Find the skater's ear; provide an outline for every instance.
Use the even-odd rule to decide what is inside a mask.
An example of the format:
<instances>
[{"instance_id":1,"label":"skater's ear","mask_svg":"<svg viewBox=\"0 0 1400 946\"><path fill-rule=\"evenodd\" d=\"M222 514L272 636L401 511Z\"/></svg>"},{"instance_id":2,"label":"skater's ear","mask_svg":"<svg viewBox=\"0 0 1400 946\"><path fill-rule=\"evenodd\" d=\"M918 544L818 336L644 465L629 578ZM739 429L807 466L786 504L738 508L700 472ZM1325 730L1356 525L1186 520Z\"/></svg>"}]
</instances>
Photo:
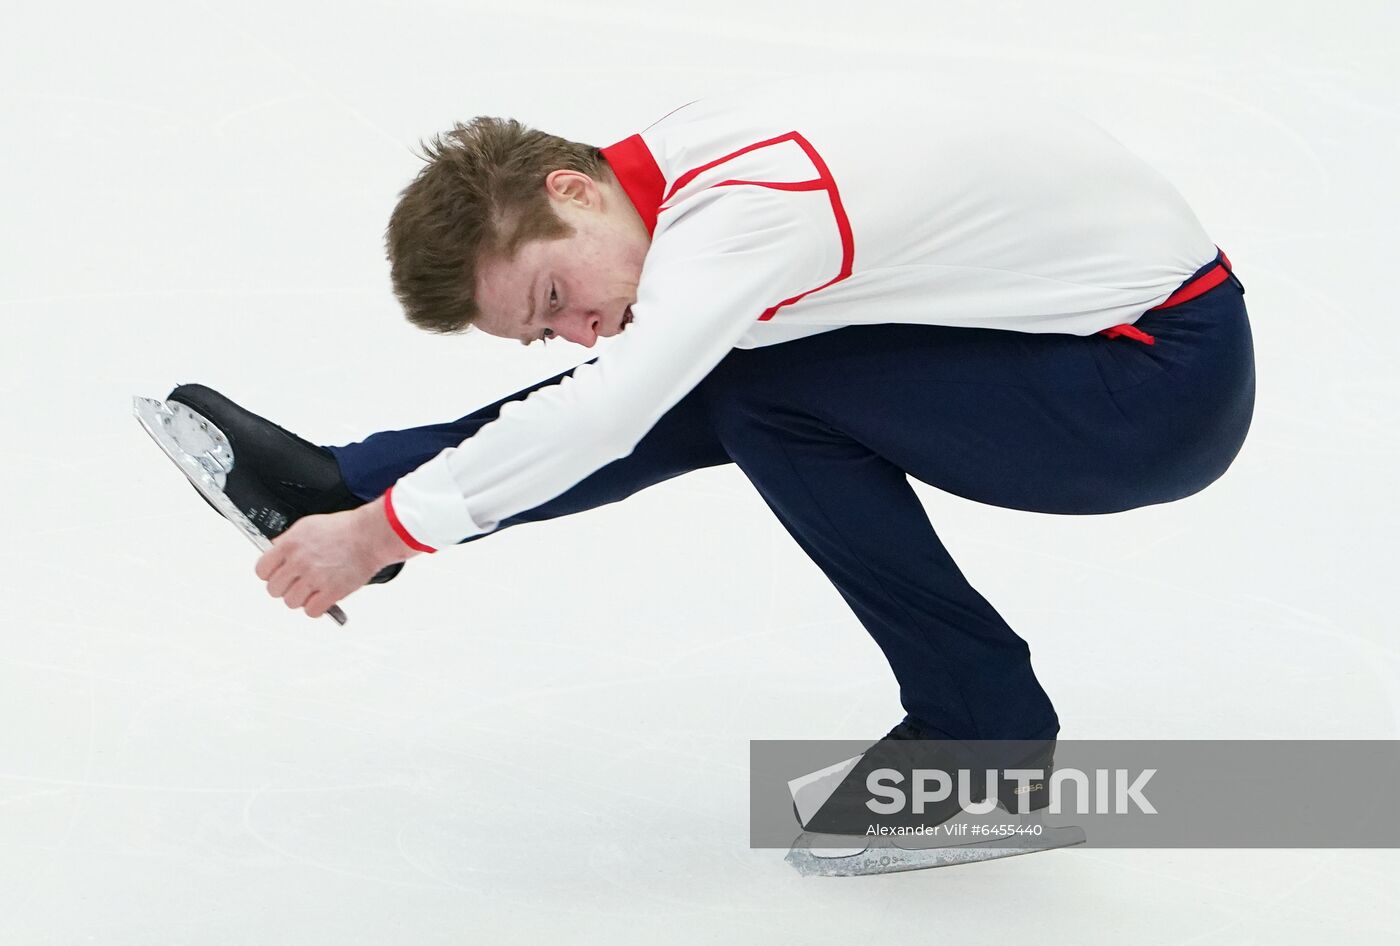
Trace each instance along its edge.
<instances>
[{"instance_id":1,"label":"skater's ear","mask_svg":"<svg viewBox=\"0 0 1400 946\"><path fill-rule=\"evenodd\" d=\"M561 169L550 172L545 178L545 189L557 212L580 211L601 211L603 203L600 184L587 174L572 170Z\"/></svg>"}]
</instances>

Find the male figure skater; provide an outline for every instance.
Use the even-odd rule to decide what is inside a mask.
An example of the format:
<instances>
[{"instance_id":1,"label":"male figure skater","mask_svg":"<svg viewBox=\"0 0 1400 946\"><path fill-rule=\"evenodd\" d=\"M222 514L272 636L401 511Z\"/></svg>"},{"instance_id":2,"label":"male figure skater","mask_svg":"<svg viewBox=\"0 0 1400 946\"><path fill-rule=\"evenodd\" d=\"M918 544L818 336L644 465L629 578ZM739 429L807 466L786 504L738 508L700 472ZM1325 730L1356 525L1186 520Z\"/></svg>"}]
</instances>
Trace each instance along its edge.
<instances>
[{"instance_id":1,"label":"male figure skater","mask_svg":"<svg viewBox=\"0 0 1400 946\"><path fill-rule=\"evenodd\" d=\"M962 575L928 520L907 477L985 504L1050 513L1106 513L1188 497L1220 477L1240 449L1252 416L1255 370L1242 286L1181 196L1156 172L1094 124L1044 103L979 100L888 74L783 80L682 106L640 133L600 150L502 120L481 118L436 138L393 213L386 237L395 291L411 322L434 333L476 329L527 344L561 338L585 347L615 335L599 358L446 424L377 434L347 446L315 447L196 384L171 393L227 433L238 461L226 491L276 543L255 566L271 594L314 617L371 579L388 580L404 560L515 525L594 508L696 468L736 462L800 546L823 569L889 659L908 715L891 737L1054 740L1059 719L1032 671L1027 645Z\"/></svg>"}]
</instances>

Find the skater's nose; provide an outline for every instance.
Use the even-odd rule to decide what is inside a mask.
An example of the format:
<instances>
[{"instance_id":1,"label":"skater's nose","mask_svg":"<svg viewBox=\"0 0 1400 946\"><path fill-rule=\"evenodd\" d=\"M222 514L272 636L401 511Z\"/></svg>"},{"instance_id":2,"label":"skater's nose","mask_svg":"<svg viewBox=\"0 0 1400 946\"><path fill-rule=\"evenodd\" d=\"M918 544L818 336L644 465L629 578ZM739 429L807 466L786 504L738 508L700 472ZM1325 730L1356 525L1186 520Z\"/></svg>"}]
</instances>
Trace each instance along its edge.
<instances>
[{"instance_id":1,"label":"skater's nose","mask_svg":"<svg viewBox=\"0 0 1400 946\"><path fill-rule=\"evenodd\" d=\"M587 312L583 310L575 310L561 313L554 319L552 327L557 334L569 341L587 348L593 347L598 339L601 316L596 312Z\"/></svg>"}]
</instances>

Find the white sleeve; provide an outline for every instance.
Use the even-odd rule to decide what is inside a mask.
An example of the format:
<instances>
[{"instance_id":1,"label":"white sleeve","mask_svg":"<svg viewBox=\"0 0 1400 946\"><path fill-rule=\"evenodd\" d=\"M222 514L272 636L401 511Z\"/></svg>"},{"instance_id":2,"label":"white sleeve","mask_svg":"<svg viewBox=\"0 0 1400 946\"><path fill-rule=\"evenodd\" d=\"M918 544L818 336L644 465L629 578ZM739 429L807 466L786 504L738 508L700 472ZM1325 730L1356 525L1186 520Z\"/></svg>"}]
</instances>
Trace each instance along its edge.
<instances>
[{"instance_id":1,"label":"white sleeve","mask_svg":"<svg viewBox=\"0 0 1400 946\"><path fill-rule=\"evenodd\" d=\"M641 273L633 321L596 362L579 366L570 377L503 406L497 419L400 479L386 496L386 513L400 536L414 548L435 550L496 528L500 521L556 497L608 463L629 455L654 424L716 366L763 312L832 281L841 266L840 240L825 193L782 190L754 185L715 187L662 214Z\"/></svg>"}]
</instances>

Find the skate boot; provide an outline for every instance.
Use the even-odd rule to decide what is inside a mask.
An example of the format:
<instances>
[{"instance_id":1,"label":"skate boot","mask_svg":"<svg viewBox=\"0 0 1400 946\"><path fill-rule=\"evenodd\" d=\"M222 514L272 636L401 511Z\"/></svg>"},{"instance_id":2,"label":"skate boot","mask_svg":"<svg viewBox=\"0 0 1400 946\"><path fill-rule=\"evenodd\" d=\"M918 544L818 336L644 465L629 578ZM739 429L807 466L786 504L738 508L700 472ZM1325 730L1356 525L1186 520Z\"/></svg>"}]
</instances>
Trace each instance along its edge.
<instances>
[{"instance_id":1,"label":"skate boot","mask_svg":"<svg viewBox=\"0 0 1400 946\"><path fill-rule=\"evenodd\" d=\"M137 397L137 417L172 459L180 462L171 447L193 459L205 475L198 478L187 468L186 474L206 502L245 531L251 526L268 542L304 516L347 511L366 503L347 488L331 451L313 444L244 409L216 391L199 384L181 384L171 391L164 403ZM247 523L238 522L207 491L211 485L224 494ZM405 564L401 562L387 566L371 578L369 584L385 583L395 577Z\"/></svg>"},{"instance_id":2,"label":"skate boot","mask_svg":"<svg viewBox=\"0 0 1400 946\"><path fill-rule=\"evenodd\" d=\"M1055 740L1015 741L959 741L940 739L907 719L860 755L790 782L794 813L804 830L785 859L802 874L836 876L915 870L993 859L1082 843L1086 836L1078 826L1051 827L1043 824L1042 810L1048 806ZM1043 778L1028 777L1027 772L1042 772Z\"/></svg>"}]
</instances>

